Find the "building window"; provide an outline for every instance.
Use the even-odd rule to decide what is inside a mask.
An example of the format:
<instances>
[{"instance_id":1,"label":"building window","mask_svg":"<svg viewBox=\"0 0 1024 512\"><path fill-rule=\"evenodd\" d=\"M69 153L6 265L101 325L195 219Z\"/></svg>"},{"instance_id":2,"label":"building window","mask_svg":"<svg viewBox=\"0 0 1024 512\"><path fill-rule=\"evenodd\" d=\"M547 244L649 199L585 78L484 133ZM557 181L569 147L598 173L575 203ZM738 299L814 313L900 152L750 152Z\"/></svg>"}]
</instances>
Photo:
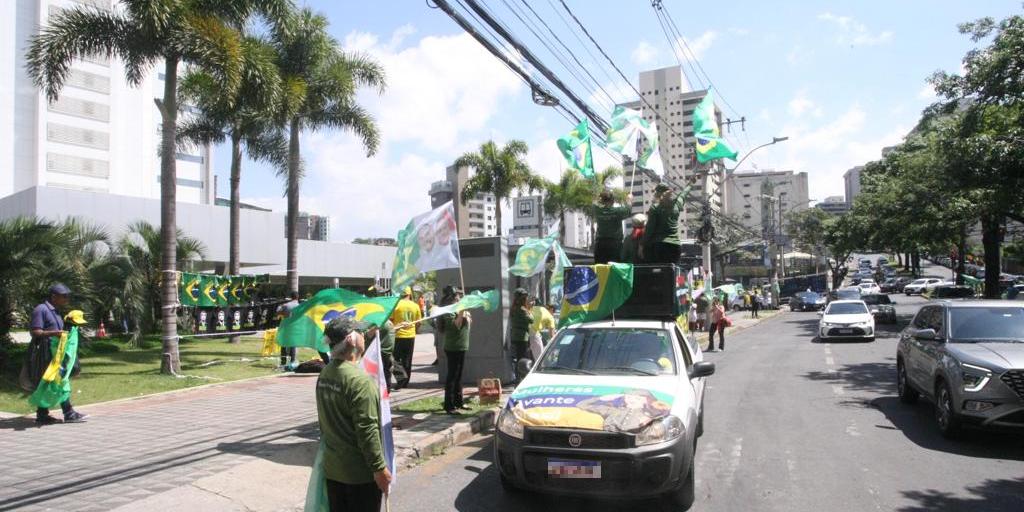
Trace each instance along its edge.
<instances>
[{"instance_id":1,"label":"building window","mask_svg":"<svg viewBox=\"0 0 1024 512\"><path fill-rule=\"evenodd\" d=\"M176 181L177 186L185 187L198 188L203 189L203 182L199 180L186 179L182 178L178 178ZM156 182L160 183L161 176L156 174Z\"/></svg>"},{"instance_id":2,"label":"building window","mask_svg":"<svg viewBox=\"0 0 1024 512\"><path fill-rule=\"evenodd\" d=\"M107 178L109 175L109 164L107 161L53 153L47 153L46 158L46 168L48 172L86 176L97 178Z\"/></svg>"},{"instance_id":3,"label":"building window","mask_svg":"<svg viewBox=\"0 0 1024 512\"><path fill-rule=\"evenodd\" d=\"M54 123L47 123L47 140L60 143L75 145L103 150L109 149L109 134L105 132L76 127Z\"/></svg>"},{"instance_id":4,"label":"building window","mask_svg":"<svg viewBox=\"0 0 1024 512\"><path fill-rule=\"evenodd\" d=\"M522 218L523 217L532 217L534 210L534 202L531 198L527 200L520 200L518 203L518 207L517 216Z\"/></svg>"},{"instance_id":5,"label":"building window","mask_svg":"<svg viewBox=\"0 0 1024 512\"><path fill-rule=\"evenodd\" d=\"M202 164L205 160L203 156L186 154L187 153L176 152L176 160L197 163Z\"/></svg>"},{"instance_id":6,"label":"building window","mask_svg":"<svg viewBox=\"0 0 1024 512\"><path fill-rule=\"evenodd\" d=\"M61 95L56 101L48 103L48 110L52 112L98 121L103 122L109 122L109 106L91 101L65 96Z\"/></svg>"}]
</instances>

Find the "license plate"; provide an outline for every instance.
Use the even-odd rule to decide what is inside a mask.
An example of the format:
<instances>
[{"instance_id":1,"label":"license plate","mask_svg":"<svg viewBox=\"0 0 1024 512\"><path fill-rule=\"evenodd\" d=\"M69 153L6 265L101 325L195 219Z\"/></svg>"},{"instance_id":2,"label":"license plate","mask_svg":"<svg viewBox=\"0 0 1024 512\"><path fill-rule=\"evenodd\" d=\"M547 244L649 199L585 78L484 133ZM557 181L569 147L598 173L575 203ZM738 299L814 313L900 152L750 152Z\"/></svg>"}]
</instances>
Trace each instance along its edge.
<instances>
[{"instance_id":1,"label":"license plate","mask_svg":"<svg viewBox=\"0 0 1024 512\"><path fill-rule=\"evenodd\" d=\"M838 329L838 332L841 334L851 334L853 333L853 329Z\"/></svg>"},{"instance_id":2,"label":"license plate","mask_svg":"<svg viewBox=\"0 0 1024 512\"><path fill-rule=\"evenodd\" d=\"M597 461L567 460L558 459L548 459L548 478L592 479L601 479L601 463Z\"/></svg>"}]
</instances>

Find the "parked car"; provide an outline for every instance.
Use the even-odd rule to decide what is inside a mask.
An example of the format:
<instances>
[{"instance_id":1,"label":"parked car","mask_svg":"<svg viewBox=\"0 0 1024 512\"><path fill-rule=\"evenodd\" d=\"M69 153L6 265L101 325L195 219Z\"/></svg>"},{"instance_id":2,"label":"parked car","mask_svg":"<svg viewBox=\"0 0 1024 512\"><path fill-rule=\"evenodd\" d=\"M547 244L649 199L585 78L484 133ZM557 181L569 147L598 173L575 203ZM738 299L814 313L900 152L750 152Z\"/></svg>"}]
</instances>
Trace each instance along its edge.
<instances>
[{"instance_id":1,"label":"parked car","mask_svg":"<svg viewBox=\"0 0 1024 512\"><path fill-rule=\"evenodd\" d=\"M935 289L936 287L941 286L954 286L956 285L955 281L949 280L942 280L937 283L930 283L926 285L922 293L923 294L928 293Z\"/></svg>"},{"instance_id":2,"label":"parked car","mask_svg":"<svg viewBox=\"0 0 1024 512\"><path fill-rule=\"evenodd\" d=\"M828 303L839 300L860 300L861 291L859 287L854 286L852 287L842 288L831 291L828 295Z\"/></svg>"},{"instance_id":3,"label":"parked car","mask_svg":"<svg viewBox=\"0 0 1024 512\"><path fill-rule=\"evenodd\" d=\"M903 292L907 295L921 294L929 284L937 284L943 282L943 279L933 278L920 278L904 286Z\"/></svg>"},{"instance_id":4,"label":"parked car","mask_svg":"<svg viewBox=\"0 0 1024 512\"><path fill-rule=\"evenodd\" d=\"M895 282L891 291L895 293L900 293L904 292L904 287L915 280L909 277L897 277Z\"/></svg>"},{"instance_id":5,"label":"parked car","mask_svg":"<svg viewBox=\"0 0 1024 512\"><path fill-rule=\"evenodd\" d=\"M934 402L936 411L935 417L940 432L947 437L956 437L966 423L983 426L1024 428L1024 310L1024 302L987 300L971 301L945 300L924 305L901 333L897 351L897 385L900 399L905 403L913 403L922 395Z\"/></svg>"},{"instance_id":6,"label":"parked car","mask_svg":"<svg viewBox=\"0 0 1024 512\"><path fill-rule=\"evenodd\" d=\"M827 304L827 297L812 291L806 292L797 292L790 301L789 306L791 311L815 311L823 309Z\"/></svg>"},{"instance_id":7,"label":"parked car","mask_svg":"<svg viewBox=\"0 0 1024 512\"><path fill-rule=\"evenodd\" d=\"M895 304L887 294L879 293L862 295L861 298L868 307L875 319L879 323L884 323L895 324L897 320L895 309Z\"/></svg>"},{"instance_id":8,"label":"parked car","mask_svg":"<svg viewBox=\"0 0 1024 512\"><path fill-rule=\"evenodd\" d=\"M971 298L975 297L975 291L971 286L959 285L942 284L928 289L924 294L928 299L943 299L966 298Z\"/></svg>"},{"instance_id":9,"label":"parked car","mask_svg":"<svg viewBox=\"0 0 1024 512\"><path fill-rule=\"evenodd\" d=\"M879 284L880 289L882 293L890 293L894 291L894 287L898 278L892 277L886 279Z\"/></svg>"},{"instance_id":10,"label":"parked car","mask_svg":"<svg viewBox=\"0 0 1024 512\"><path fill-rule=\"evenodd\" d=\"M881 289L874 281L869 279L865 279L860 282L858 286L861 290L861 295L868 294L876 294L881 293Z\"/></svg>"},{"instance_id":11,"label":"parked car","mask_svg":"<svg viewBox=\"0 0 1024 512\"><path fill-rule=\"evenodd\" d=\"M879 256L876 261L877 266L881 267L888 264L888 260L887 257L883 256Z\"/></svg>"},{"instance_id":12,"label":"parked car","mask_svg":"<svg viewBox=\"0 0 1024 512\"><path fill-rule=\"evenodd\" d=\"M818 336L820 340L839 338L861 339L869 342L875 340L875 320L863 300L838 300L830 303L822 313L819 321Z\"/></svg>"}]
</instances>

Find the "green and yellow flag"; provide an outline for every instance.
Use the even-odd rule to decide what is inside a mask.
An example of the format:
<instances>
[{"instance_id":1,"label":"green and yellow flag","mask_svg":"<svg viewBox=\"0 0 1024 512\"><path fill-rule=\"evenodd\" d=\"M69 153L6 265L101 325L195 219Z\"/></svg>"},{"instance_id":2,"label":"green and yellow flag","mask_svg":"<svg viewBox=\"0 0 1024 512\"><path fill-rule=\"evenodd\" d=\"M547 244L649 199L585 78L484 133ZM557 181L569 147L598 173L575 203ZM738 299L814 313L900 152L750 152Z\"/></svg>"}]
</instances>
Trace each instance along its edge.
<instances>
[{"instance_id":1,"label":"green and yellow flag","mask_svg":"<svg viewBox=\"0 0 1024 512\"><path fill-rule=\"evenodd\" d=\"M230 301L229 297L232 278L231 276L217 276L216 298L218 306L226 306L230 305Z\"/></svg>"},{"instance_id":2,"label":"green and yellow flag","mask_svg":"<svg viewBox=\"0 0 1024 512\"><path fill-rule=\"evenodd\" d=\"M201 279L198 274L190 273L180 273L180 295L179 300L182 306L198 306L201 298Z\"/></svg>"},{"instance_id":3,"label":"green and yellow flag","mask_svg":"<svg viewBox=\"0 0 1024 512\"><path fill-rule=\"evenodd\" d=\"M724 158L736 160L737 152L728 146L721 136L716 116L712 92L708 90L705 96L695 109L693 113L693 124L696 143L696 158L701 163L706 163L713 160Z\"/></svg>"},{"instance_id":4,"label":"green and yellow flag","mask_svg":"<svg viewBox=\"0 0 1024 512\"><path fill-rule=\"evenodd\" d=\"M202 274L204 275L200 275L200 293L198 305L202 307L213 307L217 306L217 290L218 280L216 275Z\"/></svg>"},{"instance_id":5,"label":"green and yellow flag","mask_svg":"<svg viewBox=\"0 0 1024 512\"><path fill-rule=\"evenodd\" d=\"M229 304L234 305L243 304L246 300L244 294L244 286L245 288L244 276L231 276L230 287Z\"/></svg>"},{"instance_id":6,"label":"green and yellow flag","mask_svg":"<svg viewBox=\"0 0 1024 512\"><path fill-rule=\"evenodd\" d=\"M631 296L633 285L633 265L625 263L612 263L589 266L571 267L565 282L565 293L563 297L559 327L577 323L600 320L609 316Z\"/></svg>"},{"instance_id":7,"label":"green and yellow flag","mask_svg":"<svg viewBox=\"0 0 1024 512\"><path fill-rule=\"evenodd\" d=\"M310 299L302 303L291 312L290 316L282 321L277 331L277 343L283 347L304 347L313 348L321 352L328 352L329 348L323 339L324 328L332 319L347 316L380 326L387 322L400 297L388 297L370 298L354 292L339 288L323 289Z\"/></svg>"},{"instance_id":8,"label":"green and yellow flag","mask_svg":"<svg viewBox=\"0 0 1024 512\"><path fill-rule=\"evenodd\" d=\"M70 331L62 333L60 337L50 337L50 343L53 356L37 387L28 400L30 404L36 407L51 408L56 406L69 399L71 392L71 373L77 357L79 335L77 326L73 326Z\"/></svg>"},{"instance_id":9,"label":"green and yellow flag","mask_svg":"<svg viewBox=\"0 0 1024 512\"><path fill-rule=\"evenodd\" d=\"M571 167L579 172L587 179L593 179L595 175L594 171L591 144L591 140L588 121L584 118L570 133L562 137L557 140L557 145L563 156Z\"/></svg>"}]
</instances>

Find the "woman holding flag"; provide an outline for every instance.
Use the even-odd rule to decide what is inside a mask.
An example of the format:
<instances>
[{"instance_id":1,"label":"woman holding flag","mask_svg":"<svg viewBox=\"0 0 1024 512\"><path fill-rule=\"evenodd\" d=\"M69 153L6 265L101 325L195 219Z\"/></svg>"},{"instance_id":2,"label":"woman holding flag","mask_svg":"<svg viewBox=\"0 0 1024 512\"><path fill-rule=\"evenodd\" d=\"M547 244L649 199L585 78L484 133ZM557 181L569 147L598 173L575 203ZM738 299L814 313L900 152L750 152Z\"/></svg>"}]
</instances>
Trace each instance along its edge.
<instances>
[{"instance_id":1,"label":"woman holding flag","mask_svg":"<svg viewBox=\"0 0 1024 512\"><path fill-rule=\"evenodd\" d=\"M471 317L469 310L461 310L456 313L444 315L440 320L443 325L444 351L447 363L447 371L445 384L444 405L445 412L451 415L458 414L458 409L470 409L463 403L463 391L461 381L464 364L465 355L469 348ZM454 304L463 298L464 294L461 289L455 288L452 298Z\"/></svg>"}]
</instances>

